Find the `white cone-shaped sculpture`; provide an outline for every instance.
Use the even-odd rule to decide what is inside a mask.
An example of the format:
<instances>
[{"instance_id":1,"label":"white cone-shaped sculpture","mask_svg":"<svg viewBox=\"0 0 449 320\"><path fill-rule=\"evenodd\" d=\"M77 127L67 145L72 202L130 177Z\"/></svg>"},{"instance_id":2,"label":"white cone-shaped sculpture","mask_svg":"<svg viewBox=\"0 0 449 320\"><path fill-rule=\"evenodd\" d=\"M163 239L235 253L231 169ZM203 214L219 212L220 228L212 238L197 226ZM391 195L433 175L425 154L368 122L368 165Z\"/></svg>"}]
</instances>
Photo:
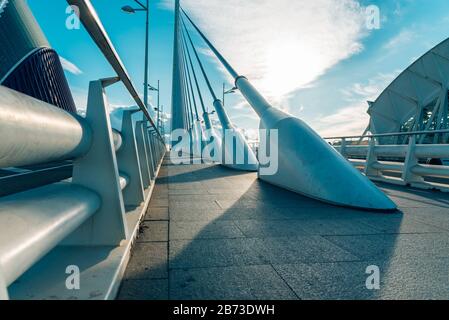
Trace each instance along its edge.
<instances>
[{"instance_id":1,"label":"white cone-shaped sculpture","mask_svg":"<svg viewBox=\"0 0 449 320\"><path fill-rule=\"evenodd\" d=\"M260 179L301 194L333 204L358 208L374 210L396 210L396 205L366 177L357 170L307 125L303 121L272 107L256 90L245 77L239 75L187 15L183 10L185 15L207 44L235 80L236 86L259 116L261 120L261 129L276 129L278 134L278 143L272 147L277 147L278 155L278 169L272 174L262 175L262 165L259 174ZM263 156L259 153L259 159Z\"/></svg>"},{"instance_id":2,"label":"white cone-shaped sculpture","mask_svg":"<svg viewBox=\"0 0 449 320\"><path fill-rule=\"evenodd\" d=\"M189 143L189 149L190 157L193 158L195 157L193 152L194 148L195 140L196 140L195 131L194 127L190 127L192 128L188 129Z\"/></svg>"},{"instance_id":3,"label":"white cone-shaped sculpture","mask_svg":"<svg viewBox=\"0 0 449 320\"><path fill-rule=\"evenodd\" d=\"M217 162L221 162L222 146L221 139L215 130L212 126L208 113L207 112L202 115L204 120L206 129L204 133L204 138L203 142L202 155L203 161L212 163Z\"/></svg>"},{"instance_id":4,"label":"white cone-shaped sculpture","mask_svg":"<svg viewBox=\"0 0 449 320\"><path fill-rule=\"evenodd\" d=\"M205 137L201 123L201 121L200 120L196 120L194 125L197 139L196 140L194 145L193 150L194 155L198 157L202 157L203 143L205 141Z\"/></svg>"},{"instance_id":5,"label":"white cone-shaped sculpture","mask_svg":"<svg viewBox=\"0 0 449 320\"><path fill-rule=\"evenodd\" d=\"M222 143L223 149L222 160L222 164L235 170L250 171L257 171L259 167L258 161L253 151L249 146L246 140L238 129L237 131L230 121L226 113L220 100L214 100L214 106L222 126Z\"/></svg>"},{"instance_id":6,"label":"white cone-shaped sculpture","mask_svg":"<svg viewBox=\"0 0 449 320\"><path fill-rule=\"evenodd\" d=\"M357 208L376 210L396 210L396 205L367 178L356 169L305 123L301 120L272 107L266 101L252 86L245 77L239 77L236 83L241 92L258 113L261 119L261 129L271 130L275 129L278 133L277 145L270 146L270 148L276 147L278 151L278 168L276 173L268 175L259 175L260 179L309 197L333 204Z\"/></svg>"}]
</instances>

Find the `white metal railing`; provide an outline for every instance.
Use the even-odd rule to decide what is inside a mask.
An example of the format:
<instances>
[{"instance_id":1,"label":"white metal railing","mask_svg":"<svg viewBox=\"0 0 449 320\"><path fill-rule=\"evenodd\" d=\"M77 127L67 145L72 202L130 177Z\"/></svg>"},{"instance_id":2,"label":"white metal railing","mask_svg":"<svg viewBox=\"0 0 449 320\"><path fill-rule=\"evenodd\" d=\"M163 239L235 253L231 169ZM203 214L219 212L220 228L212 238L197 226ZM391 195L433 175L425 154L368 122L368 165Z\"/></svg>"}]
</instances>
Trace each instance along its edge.
<instances>
[{"instance_id":1,"label":"white metal railing","mask_svg":"<svg viewBox=\"0 0 449 320\"><path fill-rule=\"evenodd\" d=\"M449 144L416 144L418 136L441 134L448 134L449 130L438 130L436 131L422 131L367 135L361 136L328 137L323 139L333 142L330 142L338 152L347 159L355 166L363 170L370 179L375 180L410 185L421 188L430 188L445 191L449 191L449 166L444 165L446 159L449 159ZM380 138L393 137L402 137L408 138L408 144L402 145L381 145L377 143ZM426 164L431 159L440 159L441 164ZM355 145L350 141L354 139L358 140ZM367 144L361 144L363 140L367 140Z\"/></svg>"},{"instance_id":2,"label":"white metal railing","mask_svg":"<svg viewBox=\"0 0 449 320\"><path fill-rule=\"evenodd\" d=\"M132 114L143 113L137 109L128 109L123 112L121 131L112 129L105 94L105 87L119 81L118 77L93 81L90 85L86 118L71 114L56 107L0 85L0 168L39 164L51 161L67 159L73 160L73 180L57 183L0 198L0 299L7 299L7 287L57 245L75 245L92 246L101 245L116 246L129 237L125 215L125 208L139 206L145 199L145 189L152 184L165 152L165 146L154 130L148 129L144 121L139 121ZM89 228L82 227L89 224Z\"/></svg>"},{"instance_id":3,"label":"white metal railing","mask_svg":"<svg viewBox=\"0 0 449 320\"><path fill-rule=\"evenodd\" d=\"M68 0L69 4L78 6L81 20L89 34L117 74L115 77L90 82L86 118L66 112L56 107L0 85L0 168L37 164L60 160L73 160L73 175L70 182L65 181L6 196L0 198L0 299L8 299L8 288L13 282L57 245L108 246L118 246L125 239L129 239L125 208L136 208L152 194L144 191L153 185L156 175L166 151L165 142L138 94L125 68L90 1L86 0ZM121 80L139 108L123 111L121 130L112 130L104 88L120 81ZM137 117L132 116L137 113L142 113Z\"/></svg>"}]
</instances>

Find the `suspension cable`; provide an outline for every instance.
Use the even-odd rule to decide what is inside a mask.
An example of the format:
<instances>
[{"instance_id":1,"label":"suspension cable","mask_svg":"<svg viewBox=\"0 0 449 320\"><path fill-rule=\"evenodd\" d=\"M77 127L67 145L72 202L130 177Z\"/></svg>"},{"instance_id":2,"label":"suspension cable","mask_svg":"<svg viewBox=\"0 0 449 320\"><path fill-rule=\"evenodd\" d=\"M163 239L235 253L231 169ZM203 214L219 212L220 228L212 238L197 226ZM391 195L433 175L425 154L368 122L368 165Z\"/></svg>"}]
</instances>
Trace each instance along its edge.
<instances>
[{"instance_id":1,"label":"suspension cable","mask_svg":"<svg viewBox=\"0 0 449 320\"><path fill-rule=\"evenodd\" d=\"M182 38L184 46L184 50L188 53L187 54L189 62L193 75L198 94L200 101L203 113L207 113L203 98L199 84L198 80L193 63L191 57L190 51L188 47L188 46L183 30L182 31L183 36Z\"/></svg>"},{"instance_id":2,"label":"suspension cable","mask_svg":"<svg viewBox=\"0 0 449 320\"><path fill-rule=\"evenodd\" d=\"M187 126L187 129L190 129L190 118L188 114L188 102L186 93L186 89L185 72L183 67L183 62L182 51L180 51L178 56L181 79L180 78L181 86L181 91L183 103L183 107L184 113L183 111L184 120ZM178 33L179 33L178 38L178 42L180 38L180 32L181 30L179 28ZM179 48L179 43L178 46Z\"/></svg>"},{"instance_id":3,"label":"suspension cable","mask_svg":"<svg viewBox=\"0 0 449 320\"><path fill-rule=\"evenodd\" d=\"M198 121L200 120L198 112L197 104L196 103L196 99L192 82L192 80L189 66L187 62L186 53L184 47L182 45L184 57L185 63L185 67L187 71L188 78L191 91L191 92L196 119ZM181 37L184 41L183 35L184 36L182 32Z\"/></svg>"},{"instance_id":4,"label":"suspension cable","mask_svg":"<svg viewBox=\"0 0 449 320\"><path fill-rule=\"evenodd\" d=\"M194 120L193 119L192 99L189 88L188 76L186 71L187 71L185 67L187 66L185 55L183 51L181 51L182 60L183 72L185 77L184 82L185 80L185 89L187 92L187 104L188 112L187 114L189 119L190 127L189 129L192 128Z\"/></svg>"},{"instance_id":5,"label":"suspension cable","mask_svg":"<svg viewBox=\"0 0 449 320\"><path fill-rule=\"evenodd\" d=\"M206 43L223 65L228 71L234 79L238 79L239 75L235 70L229 63L221 54L212 44L202 32L195 24L190 18L184 10L183 8L180 8L181 11L186 17L187 18L198 33Z\"/></svg>"},{"instance_id":6,"label":"suspension cable","mask_svg":"<svg viewBox=\"0 0 449 320\"><path fill-rule=\"evenodd\" d=\"M182 16L181 17L181 21L185 31L187 35L192 48L197 60L205 80L209 89L211 95L214 101L218 100L216 95L213 89L205 70L197 51L194 45L191 37L189 31L188 31Z\"/></svg>"}]
</instances>

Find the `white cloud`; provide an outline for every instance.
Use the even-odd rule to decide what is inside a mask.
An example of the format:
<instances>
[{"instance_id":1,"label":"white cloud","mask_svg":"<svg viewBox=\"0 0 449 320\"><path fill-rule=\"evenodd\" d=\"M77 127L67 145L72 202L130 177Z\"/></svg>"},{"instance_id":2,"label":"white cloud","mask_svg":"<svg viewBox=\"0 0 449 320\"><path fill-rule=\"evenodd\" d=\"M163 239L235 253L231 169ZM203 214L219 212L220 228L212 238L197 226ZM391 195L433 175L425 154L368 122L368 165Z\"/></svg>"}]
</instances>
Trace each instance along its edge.
<instances>
[{"instance_id":1,"label":"white cloud","mask_svg":"<svg viewBox=\"0 0 449 320\"><path fill-rule=\"evenodd\" d=\"M73 87L71 91L77 110L79 114L85 115L87 107L88 97L88 91L84 89L77 87ZM108 97L108 107L109 112L113 112L115 109L119 108L128 107L129 105L128 103L124 103L117 101L112 100Z\"/></svg>"},{"instance_id":2,"label":"white cloud","mask_svg":"<svg viewBox=\"0 0 449 320\"><path fill-rule=\"evenodd\" d=\"M367 104L365 102L365 106L358 104L341 109L337 112L335 114L315 119L312 123L312 127L323 137L353 135L361 135L369 122L369 116L366 112L368 108Z\"/></svg>"},{"instance_id":3,"label":"white cloud","mask_svg":"<svg viewBox=\"0 0 449 320\"><path fill-rule=\"evenodd\" d=\"M365 83L355 83L349 88L341 90L347 101L351 102L358 101L362 100L363 102L370 101L374 101L386 87L388 85L398 76L401 71L399 69L389 73L379 73L374 77L370 79Z\"/></svg>"},{"instance_id":4,"label":"white cloud","mask_svg":"<svg viewBox=\"0 0 449 320\"><path fill-rule=\"evenodd\" d=\"M380 94L400 72L399 69L387 74L381 73L370 79L365 83L355 83L349 88L342 90L342 92L349 104L332 115L324 116L319 116L312 121L312 127L320 133L323 137L330 136L361 135L366 128L369 122L369 115L367 114L368 106L367 101L375 101Z\"/></svg>"},{"instance_id":5,"label":"white cloud","mask_svg":"<svg viewBox=\"0 0 449 320\"><path fill-rule=\"evenodd\" d=\"M284 0L272 1L264 0L252 1L230 0L226 1L210 0L183 0L183 6L197 24L236 69L240 73L246 75L263 94L278 103L289 93L308 85L337 63L361 51L363 47L360 41L366 33L365 28L365 17L362 9L356 0L318 0L298 1Z\"/></svg>"},{"instance_id":6,"label":"white cloud","mask_svg":"<svg viewBox=\"0 0 449 320\"><path fill-rule=\"evenodd\" d=\"M75 75L79 75L83 73L75 64L66 59L61 56L60 55L60 59L63 69Z\"/></svg>"},{"instance_id":7,"label":"white cloud","mask_svg":"<svg viewBox=\"0 0 449 320\"><path fill-rule=\"evenodd\" d=\"M389 50L393 50L397 49L406 44L410 43L415 37L416 36L414 32L410 30L402 30L401 32L392 38L384 45L384 49Z\"/></svg>"}]
</instances>

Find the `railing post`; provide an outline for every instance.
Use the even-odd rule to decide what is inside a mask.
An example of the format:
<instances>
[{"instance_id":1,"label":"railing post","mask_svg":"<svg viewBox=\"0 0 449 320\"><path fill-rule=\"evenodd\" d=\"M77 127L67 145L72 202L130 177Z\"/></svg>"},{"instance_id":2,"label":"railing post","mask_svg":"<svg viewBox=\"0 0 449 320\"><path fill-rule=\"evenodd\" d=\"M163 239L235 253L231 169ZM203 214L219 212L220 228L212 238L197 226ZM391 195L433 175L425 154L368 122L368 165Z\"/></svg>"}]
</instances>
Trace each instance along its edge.
<instances>
[{"instance_id":1,"label":"railing post","mask_svg":"<svg viewBox=\"0 0 449 320\"><path fill-rule=\"evenodd\" d=\"M156 137L155 136L155 141L157 142L158 158L158 165L160 165L163 155L163 149L162 149L160 140Z\"/></svg>"},{"instance_id":2,"label":"railing post","mask_svg":"<svg viewBox=\"0 0 449 320\"><path fill-rule=\"evenodd\" d=\"M195 127L194 125L197 135L197 140L195 141L194 152L197 156L199 158L197 162L198 163L202 163L202 158L203 142L204 138L202 124L201 126L201 121L197 120L196 122L195 120Z\"/></svg>"},{"instance_id":3,"label":"railing post","mask_svg":"<svg viewBox=\"0 0 449 320\"><path fill-rule=\"evenodd\" d=\"M347 143L346 138L342 138L341 143L340 153L343 157L347 159L348 158L347 155L346 149Z\"/></svg>"},{"instance_id":4,"label":"railing post","mask_svg":"<svg viewBox=\"0 0 449 320\"><path fill-rule=\"evenodd\" d=\"M147 149L145 141L144 124L143 120L136 122L136 135L138 150L139 161L141 169L142 179L144 188L148 187L151 182L150 174L149 163L147 156Z\"/></svg>"},{"instance_id":5,"label":"railing post","mask_svg":"<svg viewBox=\"0 0 449 320\"><path fill-rule=\"evenodd\" d=\"M152 139L152 133L154 129L152 127L148 128L148 126L144 131L145 135L145 139L147 148L148 161L149 169L150 179L153 180L155 179L155 175L156 169L155 162L154 157L155 159L155 154L153 148L154 147Z\"/></svg>"},{"instance_id":6,"label":"railing post","mask_svg":"<svg viewBox=\"0 0 449 320\"><path fill-rule=\"evenodd\" d=\"M377 162L378 158L375 152L376 143L376 139L375 137L371 137L370 139L368 152L367 154L365 170L365 175L368 177L381 177L382 175L380 171L376 169L373 168L373 164Z\"/></svg>"},{"instance_id":7,"label":"railing post","mask_svg":"<svg viewBox=\"0 0 449 320\"><path fill-rule=\"evenodd\" d=\"M163 158L164 158L164 144L163 146L162 142L159 141L159 151L161 155L160 156L159 163L161 163Z\"/></svg>"},{"instance_id":8,"label":"railing post","mask_svg":"<svg viewBox=\"0 0 449 320\"><path fill-rule=\"evenodd\" d=\"M141 173L136 140L135 131L132 118L132 114L136 112L136 110L125 110L123 114L121 135L122 137L122 146L117 153L117 158L120 172L122 172L129 177L129 182L127 186L123 191L123 197L126 206L139 206L143 200L144 202L144 191Z\"/></svg>"},{"instance_id":9,"label":"railing post","mask_svg":"<svg viewBox=\"0 0 449 320\"><path fill-rule=\"evenodd\" d=\"M189 155L191 160L191 164L193 164L194 158L195 160L194 149L194 140L196 139L194 134L193 127L193 125L188 131L189 135L190 151L190 155Z\"/></svg>"},{"instance_id":10,"label":"railing post","mask_svg":"<svg viewBox=\"0 0 449 320\"><path fill-rule=\"evenodd\" d=\"M155 174L156 176L156 172L160 161L160 152L158 142L158 140L155 134L157 133L154 130L153 133L151 136L152 145L154 157L153 156L154 164L154 168ZM155 180L157 177L155 176Z\"/></svg>"},{"instance_id":11,"label":"railing post","mask_svg":"<svg viewBox=\"0 0 449 320\"><path fill-rule=\"evenodd\" d=\"M158 152L157 143L156 131L154 129L151 134L151 140L153 153L154 171L154 176L156 173L159 162L159 156ZM154 177L155 179L157 178L155 177Z\"/></svg>"},{"instance_id":12,"label":"railing post","mask_svg":"<svg viewBox=\"0 0 449 320\"><path fill-rule=\"evenodd\" d=\"M9 298L6 283L4 279L3 280L1 265L0 268L0 301L7 300L9 300Z\"/></svg>"},{"instance_id":13,"label":"railing post","mask_svg":"<svg viewBox=\"0 0 449 320\"><path fill-rule=\"evenodd\" d=\"M115 150L107 102L104 88L119 81L118 77L94 81L90 82L86 119L92 129L92 142L90 150L81 158L74 160L72 183L86 187L95 192L100 196L102 203L99 210L77 230L64 241L64 245L119 245L121 241L127 238L127 227L125 219L125 211Z\"/></svg>"},{"instance_id":14,"label":"railing post","mask_svg":"<svg viewBox=\"0 0 449 320\"><path fill-rule=\"evenodd\" d=\"M409 139L409 143L408 145L407 152L404 164L404 170L402 174L402 179L406 184L417 183L422 183L424 182L424 178L420 176L413 173L412 171L413 167L417 166L418 164L418 160L415 153L416 147L416 136L412 135Z\"/></svg>"}]
</instances>

